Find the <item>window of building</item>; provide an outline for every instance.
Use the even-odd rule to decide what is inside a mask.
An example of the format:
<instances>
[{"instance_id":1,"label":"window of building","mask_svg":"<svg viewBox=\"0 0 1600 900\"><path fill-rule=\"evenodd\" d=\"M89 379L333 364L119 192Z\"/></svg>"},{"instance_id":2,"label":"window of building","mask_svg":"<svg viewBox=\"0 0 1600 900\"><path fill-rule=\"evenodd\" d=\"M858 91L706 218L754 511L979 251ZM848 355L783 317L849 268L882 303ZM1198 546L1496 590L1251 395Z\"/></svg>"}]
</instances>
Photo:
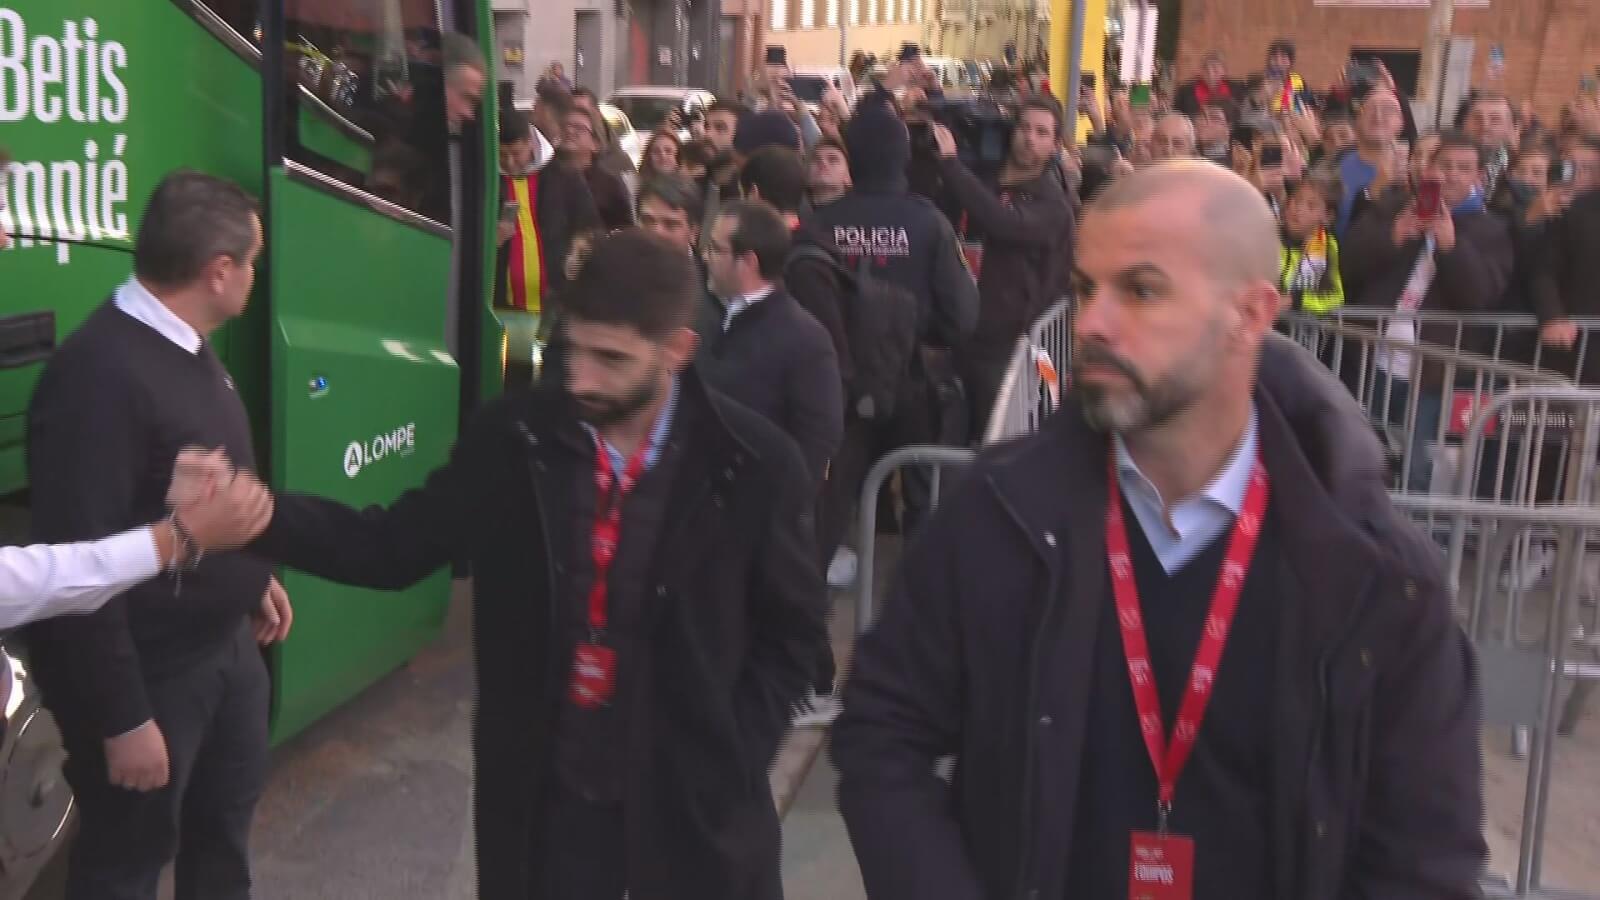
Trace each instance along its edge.
<instances>
[{"instance_id":1,"label":"window of building","mask_svg":"<svg viewBox=\"0 0 1600 900\"><path fill-rule=\"evenodd\" d=\"M392 0L285 0L286 59L289 73L285 153L291 159L349 187L364 191L441 223L450 223L449 168L450 138L446 112L445 40L435 16L435 4ZM492 85L485 85L483 102L493 99Z\"/></svg>"},{"instance_id":2,"label":"window of building","mask_svg":"<svg viewBox=\"0 0 1600 900\"><path fill-rule=\"evenodd\" d=\"M826 18L825 23L827 28L839 27L840 5L840 0L826 0L825 14Z\"/></svg>"},{"instance_id":3,"label":"window of building","mask_svg":"<svg viewBox=\"0 0 1600 900\"><path fill-rule=\"evenodd\" d=\"M802 29L817 27L816 17L815 0L800 0L800 4L798 20L796 26Z\"/></svg>"},{"instance_id":4,"label":"window of building","mask_svg":"<svg viewBox=\"0 0 1600 900\"><path fill-rule=\"evenodd\" d=\"M848 6L847 10L848 18L848 24L853 26L862 24L862 17L861 0L848 0Z\"/></svg>"},{"instance_id":5,"label":"window of building","mask_svg":"<svg viewBox=\"0 0 1600 900\"><path fill-rule=\"evenodd\" d=\"M901 0L901 21L907 23L912 23L919 20L913 18L912 13L912 0Z\"/></svg>"},{"instance_id":6,"label":"window of building","mask_svg":"<svg viewBox=\"0 0 1600 900\"><path fill-rule=\"evenodd\" d=\"M1350 54L1350 59L1376 59L1382 62L1394 78L1402 100L1409 98L1416 99L1419 95L1421 56L1421 50L1384 48L1352 47Z\"/></svg>"},{"instance_id":7,"label":"window of building","mask_svg":"<svg viewBox=\"0 0 1600 900\"><path fill-rule=\"evenodd\" d=\"M879 0L866 0L867 4L866 15L866 23L870 25L878 24L878 6Z\"/></svg>"},{"instance_id":8,"label":"window of building","mask_svg":"<svg viewBox=\"0 0 1600 900\"><path fill-rule=\"evenodd\" d=\"M774 32L781 32L788 29L788 0L772 0L769 21L769 29Z\"/></svg>"}]
</instances>

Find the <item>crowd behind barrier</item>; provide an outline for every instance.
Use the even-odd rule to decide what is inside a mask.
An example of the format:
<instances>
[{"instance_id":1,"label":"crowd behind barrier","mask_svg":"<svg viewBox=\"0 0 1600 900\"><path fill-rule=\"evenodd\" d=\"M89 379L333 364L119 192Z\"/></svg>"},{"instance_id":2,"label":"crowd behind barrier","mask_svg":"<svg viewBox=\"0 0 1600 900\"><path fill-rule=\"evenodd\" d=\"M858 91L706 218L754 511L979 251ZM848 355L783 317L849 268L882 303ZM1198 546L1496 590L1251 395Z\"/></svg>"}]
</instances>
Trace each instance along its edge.
<instances>
[{"instance_id":1,"label":"crowd behind barrier","mask_svg":"<svg viewBox=\"0 0 1600 900\"><path fill-rule=\"evenodd\" d=\"M1597 320L1579 320L1575 353L1555 359L1540 352L1532 316L1419 314L1451 336L1444 345L1387 337L1396 312L1347 306L1331 316L1291 314L1280 330L1317 357L1348 387L1388 449L1392 502L1435 541L1444 558L1457 613L1476 649L1484 694L1484 724L1511 734L1513 754L1528 761L1516 871L1485 879L1486 897L1598 897L1549 891L1542 884L1556 744L1574 730L1600 677L1600 612L1594 600L1600 581L1600 499L1595 496L1600 456L1600 391L1575 386ZM1059 405L1070 380L1072 304L1064 298L1040 318L1016 347L983 444L1030 435ZM860 535L876 534L879 494L896 474L911 467L932 468L936 485L955 479L980 451L966 448L911 446L888 453L871 471L861 497ZM864 634L875 621L877 548L867 539L861 547L856 630Z\"/></svg>"}]
</instances>

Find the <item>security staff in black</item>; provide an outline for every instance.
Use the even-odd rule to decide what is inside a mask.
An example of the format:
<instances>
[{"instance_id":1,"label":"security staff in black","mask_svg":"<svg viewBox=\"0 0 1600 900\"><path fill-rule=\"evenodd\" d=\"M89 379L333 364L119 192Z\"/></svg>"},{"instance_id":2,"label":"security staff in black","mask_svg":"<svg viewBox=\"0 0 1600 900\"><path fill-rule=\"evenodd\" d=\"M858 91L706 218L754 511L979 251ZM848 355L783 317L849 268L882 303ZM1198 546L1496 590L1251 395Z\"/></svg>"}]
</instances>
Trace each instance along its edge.
<instances>
[{"instance_id":1,"label":"security staff in black","mask_svg":"<svg viewBox=\"0 0 1600 900\"><path fill-rule=\"evenodd\" d=\"M864 473L880 453L897 446L938 441L940 428L926 361L937 359L948 361L948 349L960 345L976 326L979 300L976 282L966 265L951 222L927 199L909 192L906 171L911 158L910 136L888 89L881 84L860 100L846 132L853 189L839 200L814 212L808 225L828 236L852 272L866 259L871 275L908 290L920 303L918 340L926 352L915 355L910 375L889 423L865 422L854 416L847 422L845 439L835 460L835 482L841 485L860 484L854 472ZM906 477L907 525L913 525L924 516L928 500L925 472ZM825 505L824 516L838 518L837 503Z\"/></svg>"},{"instance_id":2,"label":"security staff in black","mask_svg":"<svg viewBox=\"0 0 1600 900\"><path fill-rule=\"evenodd\" d=\"M795 703L811 683L824 640L825 589L816 562L810 508L815 488L794 445L774 424L706 387L690 366L696 338L688 327L699 285L688 253L640 230L627 230L600 240L564 298L565 381L505 396L469 424L446 464L386 509L357 510L311 496L279 496L273 522L254 550L327 578L374 587L403 588L464 555L474 577L473 626L477 686L473 733L475 843L480 900L683 900L780 898L779 827L766 775Z\"/></svg>"},{"instance_id":3,"label":"security staff in black","mask_svg":"<svg viewBox=\"0 0 1600 900\"><path fill-rule=\"evenodd\" d=\"M266 767L269 683L249 620L269 597L269 564L241 553L206 555L194 569L150 580L89 615L56 619L36 626L29 635L35 673L64 736L69 759L65 770L82 814L65 892L68 900L155 900L161 870L176 857L176 900L245 900L250 892L247 838ZM31 404L28 449L36 536L43 541L80 540L122 530L163 516L176 457L186 446L220 449L242 470L254 467L247 413L205 336L245 310L263 234L251 199L232 184L194 172L177 172L163 179L149 202L134 250L134 275L52 356Z\"/></svg>"}]
</instances>

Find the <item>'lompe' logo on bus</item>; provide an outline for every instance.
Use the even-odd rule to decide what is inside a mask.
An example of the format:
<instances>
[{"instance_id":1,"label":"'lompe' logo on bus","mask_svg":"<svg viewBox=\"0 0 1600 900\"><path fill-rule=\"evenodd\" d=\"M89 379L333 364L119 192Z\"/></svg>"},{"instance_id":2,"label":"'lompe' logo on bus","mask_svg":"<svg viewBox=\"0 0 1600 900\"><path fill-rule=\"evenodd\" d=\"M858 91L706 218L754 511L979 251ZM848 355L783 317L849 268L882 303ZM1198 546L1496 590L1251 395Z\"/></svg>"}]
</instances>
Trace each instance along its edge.
<instances>
[{"instance_id":1,"label":"'lompe' logo on bus","mask_svg":"<svg viewBox=\"0 0 1600 900\"><path fill-rule=\"evenodd\" d=\"M381 434L366 441L351 441L346 447L343 458L343 469L347 478L353 479L364 469L379 461L392 456L407 456L414 452L416 424L412 422L385 434Z\"/></svg>"}]
</instances>

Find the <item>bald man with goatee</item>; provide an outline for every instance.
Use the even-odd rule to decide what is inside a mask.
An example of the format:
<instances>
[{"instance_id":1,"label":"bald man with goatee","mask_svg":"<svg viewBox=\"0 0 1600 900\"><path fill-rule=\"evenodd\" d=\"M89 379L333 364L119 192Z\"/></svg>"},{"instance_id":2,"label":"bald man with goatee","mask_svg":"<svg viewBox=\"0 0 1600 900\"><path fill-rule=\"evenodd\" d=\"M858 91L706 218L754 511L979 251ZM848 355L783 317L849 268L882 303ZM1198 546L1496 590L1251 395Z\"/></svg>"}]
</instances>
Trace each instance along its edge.
<instances>
[{"instance_id":1,"label":"bald man with goatee","mask_svg":"<svg viewBox=\"0 0 1600 900\"><path fill-rule=\"evenodd\" d=\"M1473 897L1483 861L1479 699L1470 647L1453 619L1437 552L1389 503L1382 452L1357 405L1315 360L1271 330L1279 309L1277 228L1262 196L1240 177L1203 161L1167 161L1115 182L1086 210L1077 233L1074 393L1038 433L985 454L907 552L876 627L860 643L833 738L842 809L872 900L978 900L1164 897L1228 900ZM959 759L953 785L935 776L936 759Z\"/></svg>"}]
</instances>

